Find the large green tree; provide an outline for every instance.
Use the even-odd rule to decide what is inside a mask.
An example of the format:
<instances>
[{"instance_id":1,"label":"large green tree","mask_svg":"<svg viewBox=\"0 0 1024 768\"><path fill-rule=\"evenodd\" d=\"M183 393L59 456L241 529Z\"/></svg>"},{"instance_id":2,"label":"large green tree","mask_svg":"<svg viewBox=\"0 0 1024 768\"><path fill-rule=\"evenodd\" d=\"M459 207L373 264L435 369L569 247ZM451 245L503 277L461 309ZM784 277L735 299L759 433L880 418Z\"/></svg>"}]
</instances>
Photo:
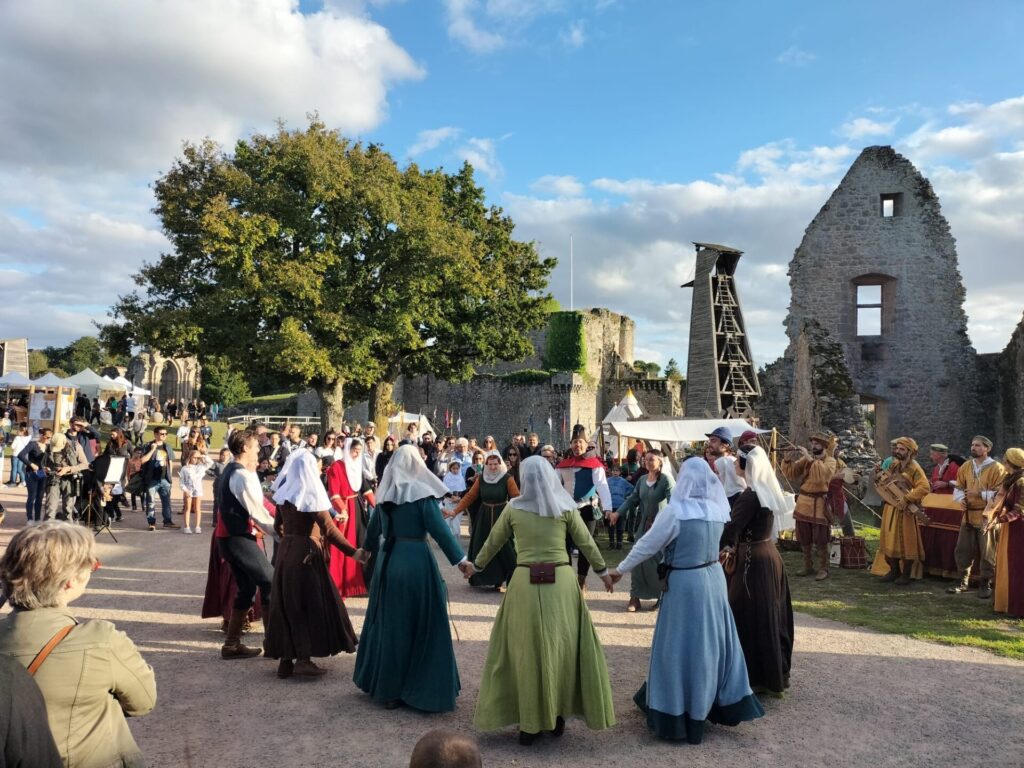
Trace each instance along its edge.
<instances>
[{"instance_id":1,"label":"large green tree","mask_svg":"<svg viewBox=\"0 0 1024 768\"><path fill-rule=\"evenodd\" d=\"M294 387L311 386L318 392L324 425L340 423L345 385L372 389L378 421L390 399L390 386L399 373L432 373L457 378L471 374L473 362L521 356L529 349L528 330L543 323L544 287L555 261L540 259L532 245L512 240L512 222L499 210L486 207L469 165L452 175L411 165L402 170L381 147L352 143L314 118L304 130L254 136L238 143L230 155L211 142L185 146L182 157L155 183L156 212L174 249L143 269L136 278L139 290L120 298L102 335L109 345L149 344L163 352L221 356L234 369L249 373L273 370Z\"/></svg>"},{"instance_id":2,"label":"large green tree","mask_svg":"<svg viewBox=\"0 0 1024 768\"><path fill-rule=\"evenodd\" d=\"M73 375L87 368L97 371L108 366L125 366L129 363L127 355L112 353L99 337L93 336L83 336L63 347L46 347L41 351L47 360L47 368L66 372Z\"/></svg>"}]
</instances>

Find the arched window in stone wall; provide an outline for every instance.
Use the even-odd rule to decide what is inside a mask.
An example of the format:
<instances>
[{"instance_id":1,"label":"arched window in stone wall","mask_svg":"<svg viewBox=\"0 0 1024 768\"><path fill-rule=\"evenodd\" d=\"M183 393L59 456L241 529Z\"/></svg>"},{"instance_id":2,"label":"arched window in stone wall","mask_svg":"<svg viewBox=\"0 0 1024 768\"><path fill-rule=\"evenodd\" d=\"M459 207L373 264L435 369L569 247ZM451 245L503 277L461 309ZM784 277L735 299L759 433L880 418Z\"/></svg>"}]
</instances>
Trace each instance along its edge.
<instances>
[{"instance_id":1,"label":"arched window in stone wall","mask_svg":"<svg viewBox=\"0 0 1024 768\"><path fill-rule=\"evenodd\" d=\"M162 402L170 398L178 399L181 396L179 388L180 377L177 366L173 361L167 360L164 364L160 377L159 396Z\"/></svg>"},{"instance_id":2,"label":"arched window in stone wall","mask_svg":"<svg viewBox=\"0 0 1024 768\"><path fill-rule=\"evenodd\" d=\"M895 309L896 277L879 273L872 273L855 277L851 282L851 307L853 335L856 339L876 339L890 335L894 331L895 321Z\"/></svg>"}]
</instances>

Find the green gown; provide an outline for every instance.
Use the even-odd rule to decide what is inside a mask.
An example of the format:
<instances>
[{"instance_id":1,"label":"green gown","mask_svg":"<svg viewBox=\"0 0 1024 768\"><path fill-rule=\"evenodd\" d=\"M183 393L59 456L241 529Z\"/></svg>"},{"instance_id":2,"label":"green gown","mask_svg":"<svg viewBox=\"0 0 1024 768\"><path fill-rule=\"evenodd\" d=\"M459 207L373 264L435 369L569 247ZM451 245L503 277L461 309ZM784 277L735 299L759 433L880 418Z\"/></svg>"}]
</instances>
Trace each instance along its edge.
<instances>
[{"instance_id":1,"label":"green gown","mask_svg":"<svg viewBox=\"0 0 1024 768\"><path fill-rule=\"evenodd\" d=\"M372 577L366 615L358 647L353 679L357 686L378 701L401 700L413 708L430 712L453 711L460 686L448 620L447 589L425 535L429 534L438 544L453 566L463 558L463 551L442 517L437 499L428 498L400 505L385 503L378 505L371 518L363 546L367 551L376 552L382 535L385 540Z\"/></svg>"},{"instance_id":2,"label":"green gown","mask_svg":"<svg viewBox=\"0 0 1024 768\"><path fill-rule=\"evenodd\" d=\"M472 518L472 527L468 558L473 559L483 546L509 499L508 482L509 474L505 473L496 483L485 483L482 473L479 478L479 494ZM516 552L512 542L508 541L491 561L483 571L475 574L469 580L470 585L477 587L496 587L509 582L516 564Z\"/></svg>"},{"instance_id":3,"label":"green gown","mask_svg":"<svg viewBox=\"0 0 1024 768\"><path fill-rule=\"evenodd\" d=\"M549 584L531 584L528 567L516 567L493 626L473 724L480 730L493 730L518 723L521 731L532 733L555 729L557 716L581 715L590 729L600 730L614 725L613 701L605 657L572 567L555 567L556 581ZM576 509L565 512L561 518L548 518L506 506L474 562L486 566L514 533L519 563L567 563L566 531L598 572L606 567L602 555Z\"/></svg>"},{"instance_id":4,"label":"green gown","mask_svg":"<svg viewBox=\"0 0 1024 768\"><path fill-rule=\"evenodd\" d=\"M647 483L647 474L643 475L637 480L634 489L617 511L620 516L628 513L626 527L639 539L651 526L658 512L668 504L675 483L663 472L656 483L650 487ZM657 572L657 568L663 557L659 554L641 563L631 571L630 597L640 599L659 599L663 595Z\"/></svg>"}]
</instances>

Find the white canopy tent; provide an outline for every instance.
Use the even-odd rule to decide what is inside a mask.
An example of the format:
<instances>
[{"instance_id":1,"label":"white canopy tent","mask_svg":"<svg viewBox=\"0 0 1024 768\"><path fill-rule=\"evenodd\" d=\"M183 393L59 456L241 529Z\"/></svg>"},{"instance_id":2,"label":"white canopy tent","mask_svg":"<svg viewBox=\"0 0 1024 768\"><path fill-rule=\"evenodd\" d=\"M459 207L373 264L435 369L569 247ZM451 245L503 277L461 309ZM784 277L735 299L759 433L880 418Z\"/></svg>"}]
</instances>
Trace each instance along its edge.
<instances>
[{"instance_id":1,"label":"white canopy tent","mask_svg":"<svg viewBox=\"0 0 1024 768\"><path fill-rule=\"evenodd\" d=\"M623 435L613 428L613 422L632 421L643 417L643 411L631 388L628 388L626 393L620 401L612 407L599 426L600 432L603 436L605 444L611 449L613 456L619 457L625 447L620 444Z\"/></svg>"},{"instance_id":2,"label":"white canopy tent","mask_svg":"<svg viewBox=\"0 0 1024 768\"><path fill-rule=\"evenodd\" d=\"M417 424L420 436L428 431L436 436L438 434L425 415L406 412L403 411L396 414L388 419L389 432L397 435L400 441L404 436L409 424Z\"/></svg>"},{"instance_id":3,"label":"white canopy tent","mask_svg":"<svg viewBox=\"0 0 1024 768\"><path fill-rule=\"evenodd\" d=\"M68 386L74 386L83 394L89 397L98 397L100 393L109 392L123 392L125 388L106 377L101 377L88 367L77 374L68 378L64 383Z\"/></svg>"},{"instance_id":4,"label":"white canopy tent","mask_svg":"<svg viewBox=\"0 0 1024 768\"><path fill-rule=\"evenodd\" d=\"M147 395L152 395L151 391L135 384L123 376L120 376L112 380L116 383L124 385L132 396Z\"/></svg>"},{"instance_id":5,"label":"white canopy tent","mask_svg":"<svg viewBox=\"0 0 1024 768\"><path fill-rule=\"evenodd\" d=\"M25 376L17 372L12 372L0 378L0 386L8 389L17 388L17 389L28 388L32 385L31 381Z\"/></svg>"},{"instance_id":6,"label":"white canopy tent","mask_svg":"<svg viewBox=\"0 0 1024 768\"><path fill-rule=\"evenodd\" d=\"M726 428L734 440L745 431L751 430L763 435L772 431L755 428L744 419L675 419L656 421L615 421L610 423L610 427L621 436L649 441L667 442L671 443L702 442L707 439L706 435L721 427Z\"/></svg>"},{"instance_id":7,"label":"white canopy tent","mask_svg":"<svg viewBox=\"0 0 1024 768\"><path fill-rule=\"evenodd\" d=\"M29 385L39 388L51 388L73 386L68 384L66 380L59 377L52 373L48 373L31 381Z\"/></svg>"}]
</instances>

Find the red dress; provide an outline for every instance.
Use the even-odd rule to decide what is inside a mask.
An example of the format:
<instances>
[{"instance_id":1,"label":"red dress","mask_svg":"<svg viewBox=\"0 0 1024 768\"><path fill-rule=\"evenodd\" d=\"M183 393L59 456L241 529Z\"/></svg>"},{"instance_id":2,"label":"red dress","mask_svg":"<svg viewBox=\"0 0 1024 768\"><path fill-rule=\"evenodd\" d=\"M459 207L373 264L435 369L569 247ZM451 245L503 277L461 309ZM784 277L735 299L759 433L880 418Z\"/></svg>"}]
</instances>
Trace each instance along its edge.
<instances>
[{"instance_id":1,"label":"red dress","mask_svg":"<svg viewBox=\"0 0 1024 768\"><path fill-rule=\"evenodd\" d=\"M936 482L941 481L948 483L956 482L959 465L953 461L949 461L944 472L940 475L939 471L942 465L934 465L930 479L932 485ZM931 491L941 494L953 494L953 489L950 485L945 488Z\"/></svg>"},{"instance_id":2,"label":"red dress","mask_svg":"<svg viewBox=\"0 0 1024 768\"><path fill-rule=\"evenodd\" d=\"M373 499L372 493L365 491L362 482L358 490L353 490L348 480L343 461L335 461L327 471L327 490L334 509L340 512L347 512L348 521L343 525L335 521L343 536L356 547L362 547L368 522L367 501L372 505ZM340 552L333 552L328 566L330 574L342 598L362 596L368 593L362 564ZM361 499L357 498L362 494L367 498Z\"/></svg>"}]
</instances>

